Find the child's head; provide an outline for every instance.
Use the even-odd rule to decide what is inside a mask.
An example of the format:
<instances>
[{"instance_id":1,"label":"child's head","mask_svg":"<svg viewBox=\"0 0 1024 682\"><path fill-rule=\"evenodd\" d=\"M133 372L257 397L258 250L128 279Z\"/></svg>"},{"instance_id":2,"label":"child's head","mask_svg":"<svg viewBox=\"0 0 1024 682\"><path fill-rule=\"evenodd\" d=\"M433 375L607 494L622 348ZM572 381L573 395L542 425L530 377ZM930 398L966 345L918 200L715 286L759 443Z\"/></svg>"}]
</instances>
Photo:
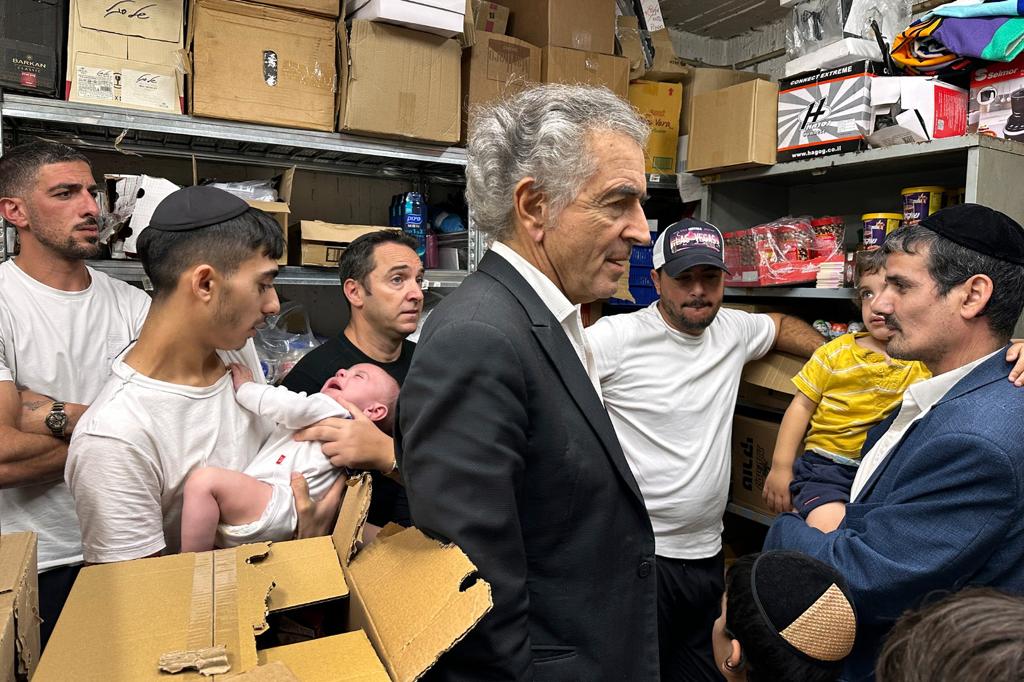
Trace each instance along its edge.
<instances>
[{"instance_id":1,"label":"child's head","mask_svg":"<svg viewBox=\"0 0 1024 682\"><path fill-rule=\"evenodd\" d=\"M877 663L876 674L879 682L1001 682L1019 681L1024 665L1024 599L987 588L974 588L955 593L921 610L905 613L890 632Z\"/></svg>"},{"instance_id":2,"label":"child's head","mask_svg":"<svg viewBox=\"0 0 1024 682\"><path fill-rule=\"evenodd\" d=\"M884 343L892 336L892 331L886 326L884 317L873 312L871 306L874 299L878 296L885 284L885 255L881 249L869 251L862 251L857 254L856 266L857 296L865 329L872 337Z\"/></svg>"},{"instance_id":3,"label":"child's head","mask_svg":"<svg viewBox=\"0 0 1024 682\"><path fill-rule=\"evenodd\" d=\"M326 381L320 392L335 400L342 399L354 405L373 421L386 433L391 433L393 425L394 411L399 392L398 382L379 366L368 363L360 363L349 368L340 370Z\"/></svg>"},{"instance_id":4,"label":"child's head","mask_svg":"<svg viewBox=\"0 0 1024 682\"><path fill-rule=\"evenodd\" d=\"M855 612L844 581L831 567L801 553L789 551L772 551L740 557L728 571L721 615L714 625L713 640L715 659L728 682L747 680L751 682L826 682L838 679L844 659L852 649L856 633Z\"/></svg>"}]
</instances>

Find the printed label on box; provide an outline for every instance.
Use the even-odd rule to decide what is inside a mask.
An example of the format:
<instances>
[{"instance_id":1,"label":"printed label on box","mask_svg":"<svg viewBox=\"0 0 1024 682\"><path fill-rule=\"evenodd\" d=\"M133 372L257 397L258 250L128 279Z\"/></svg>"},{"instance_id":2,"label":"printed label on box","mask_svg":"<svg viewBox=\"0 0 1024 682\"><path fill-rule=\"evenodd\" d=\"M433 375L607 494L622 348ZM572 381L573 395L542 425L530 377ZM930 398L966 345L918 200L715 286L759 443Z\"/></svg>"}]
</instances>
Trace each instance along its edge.
<instances>
[{"instance_id":1,"label":"printed label on box","mask_svg":"<svg viewBox=\"0 0 1024 682\"><path fill-rule=\"evenodd\" d=\"M84 99L111 101L115 100L115 89L119 90L116 83L117 76L112 69L95 68L79 65L76 71L76 87L77 96Z\"/></svg>"},{"instance_id":2,"label":"printed label on box","mask_svg":"<svg viewBox=\"0 0 1024 682\"><path fill-rule=\"evenodd\" d=\"M179 107L178 102L175 77L166 75L127 69L123 69L121 83L121 97L124 103L137 106L146 106L171 111L177 111Z\"/></svg>"}]
</instances>

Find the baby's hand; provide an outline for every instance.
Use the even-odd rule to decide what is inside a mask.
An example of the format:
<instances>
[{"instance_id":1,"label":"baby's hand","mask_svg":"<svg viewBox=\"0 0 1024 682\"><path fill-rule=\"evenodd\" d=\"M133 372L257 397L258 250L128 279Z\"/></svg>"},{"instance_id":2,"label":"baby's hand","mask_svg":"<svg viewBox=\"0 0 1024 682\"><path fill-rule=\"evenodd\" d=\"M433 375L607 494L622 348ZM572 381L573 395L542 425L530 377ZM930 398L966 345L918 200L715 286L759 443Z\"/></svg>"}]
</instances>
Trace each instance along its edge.
<instances>
[{"instance_id":1,"label":"baby's hand","mask_svg":"<svg viewBox=\"0 0 1024 682\"><path fill-rule=\"evenodd\" d=\"M233 363L228 366L231 372L234 389L237 392L241 385L254 380L253 374L250 369L245 366L238 363Z\"/></svg>"},{"instance_id":2,"label":"baby's hand","mask_svg":"<svg viewBox=\"0 0 1024 682\"><path fill-rule=\"evenodd\" d=\"M792 507L789 486L793 479L792 469L787 469L772 467L764 485L763 498L768 507L774 512L779 513L790 511Z\"/></svg>"}]
</instances>

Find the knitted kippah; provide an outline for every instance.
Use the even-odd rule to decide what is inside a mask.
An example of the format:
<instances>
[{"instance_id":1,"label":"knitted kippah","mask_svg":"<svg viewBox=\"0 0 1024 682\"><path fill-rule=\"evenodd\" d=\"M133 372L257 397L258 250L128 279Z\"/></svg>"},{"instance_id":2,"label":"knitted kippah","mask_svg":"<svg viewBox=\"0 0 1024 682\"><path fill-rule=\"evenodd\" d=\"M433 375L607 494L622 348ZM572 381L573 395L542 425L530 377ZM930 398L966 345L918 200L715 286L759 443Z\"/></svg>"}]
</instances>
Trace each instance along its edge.
<instances>
[{"instance_id":1,"label":"knitted kippah","mask_svg":"<svg viewBox=\"0 0 1024 682\"><path fill-rule=\"evenodd\" d=\"M817 560L798 552L788 551L771 551L760 554L751 570L751 587L755 601L764 620L787 646L802 656L815 661L834 662L845 658L852 649L856 633L856 617L854 607L844 580L834 569Z\"/></svg>"}]
</instances>

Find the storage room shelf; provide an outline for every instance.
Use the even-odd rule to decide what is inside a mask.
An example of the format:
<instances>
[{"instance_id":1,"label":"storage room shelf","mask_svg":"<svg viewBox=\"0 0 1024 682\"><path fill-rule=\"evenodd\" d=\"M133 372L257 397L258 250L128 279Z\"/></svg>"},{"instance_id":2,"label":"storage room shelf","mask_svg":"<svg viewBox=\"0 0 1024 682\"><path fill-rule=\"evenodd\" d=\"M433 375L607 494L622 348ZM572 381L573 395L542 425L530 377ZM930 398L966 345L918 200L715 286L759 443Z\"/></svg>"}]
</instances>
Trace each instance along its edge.
<instances>
[{"instance_id":1,"label":"storage room shelf","mask_svg":"<svg viewBox=\"0 0 1024 682\"><path fill-rule=\"evenodd\" d=\"M4 93L0 105L4 129L11 128L22 134L35 134L58 140L62 134L75 146L95 147L163 156L195 156L199 158L255 164L290 165L314 171L377 176L434 176L435 180L461 182L466 159L465 149L411 142L361 138L349 135L256 125L83 104Z\"/></svg>"},{"instance_id":2,"label":"storage room shelf","mask_svg":"<svg viewBox=\"0 0 1024 682\"><path fill-rule=\"evenodd\" d=\"M723 173L703 177L703 181L710 185L752 180L781 185L796 185L820 181L831 182L869 177L880 174L912 174L917 171L926 171L945 166L966 166L968 151L974 148L992 149L1024 156L1024 144L997 138L973 134L952 138L947 138L914 144L906 144L798 161L781 163L771 166Z\"/></svg>"},{"instance_id":3,"label":"storage room shelf","mask_svg":"<svg viewBox=\"0 0 1024 682\"><path fill-rule=\"evenodd\" d=\"M726 287L724 296L735 298L794 298L817 299L852 299L855 291L851 288L839 288L835 289L821 288L756 287Z\"/></svg>"},{"instance_id":4,"label":"storage room shelf","mask_svg":"<svg viewBox=\"0 0 1024 682\"><path fill-rule=\"evenodd\" d=\"M336 269L330 268L325 269L294 266L283 266L275 280L276 285L325 286L340 286L340 282ZM102 260L100 261L89 261L89 266L118 279L130 282L143 282L145 277L141 262L126 260ZM442 270L427 270L424 280L424 288L431 289L457 287L467 275L465 271Z\"/></svg>"},{"instance_id":5,"label":"storage room shelf","mask_svg":"<svg viewBox=\"0 0 1024 682\"><path fill-rule=\"evenodd\" d=\"M731 502L727 504L726 509L729 512L748 519L766 526L770 526L774 520L774 518L766 514L752 510Z\"/></svg>"}]
</instances>

